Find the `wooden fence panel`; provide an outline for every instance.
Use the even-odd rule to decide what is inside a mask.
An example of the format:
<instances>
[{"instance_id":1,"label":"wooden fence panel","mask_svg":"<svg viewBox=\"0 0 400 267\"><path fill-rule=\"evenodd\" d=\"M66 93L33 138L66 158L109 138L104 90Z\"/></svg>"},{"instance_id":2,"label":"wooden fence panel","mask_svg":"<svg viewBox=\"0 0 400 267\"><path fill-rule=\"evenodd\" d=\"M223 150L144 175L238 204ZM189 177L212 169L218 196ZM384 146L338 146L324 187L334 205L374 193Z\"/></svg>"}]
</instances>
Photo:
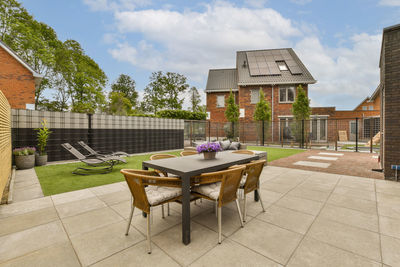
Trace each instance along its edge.
<instances>
[{"instance_id":1,"label":"wooden fence panel","mask_svg":"<svg viewBox=\"0 0 400 267\"><path fill-rule=\"evenodd\" d=\"M4 95L0 89L0 201L2 197L3 192L8 180L11 173L12 161L12 150L11 152L12 147L11 138L11 111L9 103Z\"/></svg>"}]
</instances>

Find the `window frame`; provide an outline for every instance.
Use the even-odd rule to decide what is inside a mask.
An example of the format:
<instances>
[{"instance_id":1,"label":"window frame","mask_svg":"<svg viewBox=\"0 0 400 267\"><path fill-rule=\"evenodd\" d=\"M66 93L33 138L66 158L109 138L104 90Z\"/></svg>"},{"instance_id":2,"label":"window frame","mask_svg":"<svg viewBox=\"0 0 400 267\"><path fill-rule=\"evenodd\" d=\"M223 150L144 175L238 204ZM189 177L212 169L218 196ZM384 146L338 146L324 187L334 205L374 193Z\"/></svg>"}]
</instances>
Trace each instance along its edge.
<instances>
[{"instance_id":1,"label":"window frame","mask_svg":"<svg viewBox=\"0 0 400 267\"><path fill-rule=\"evenodd\" d=\"M369 110L368 109L368 107L366 106L362 106L362 110L365 111Z\"/></svg>"},{"instance_id":2,"label":"window frame","mask_svg":"<svg viewBox=\"0 0 400 267\"><path fill-rule=\"evenodd\" d=\"M217 95L216 98L216 108L225 108L225 101L226 103L225 99L225 95ZM223 99L223 105L221 106L219 106L219 102L218 100L221 96Z\"/></svg>"},{"instance_id":3,"label":"window frame","mask_svg":"<svg viewBox=\"0 0 400 267\"><path fill-rule=\"evenodd\" d=\"M260 100L260 95L259 90L252 89L251 91L250 89L250 104L257 104ZM256 92L257 94L257 101L255 102L252 101L253 97L252 96L253 92Z\"/></svg>"},{"instance_id":4,"label":"window frame","mask_svg":"<svg viewBox=\"0 0 400 267\"><path fill-rule=\"evenodd\" d=\"M283 87L279 87L279 103L294 103L294 102L296 98L296 90L295 86L281 86ZM293 89L293 101L288 101L288 89ZM285 100L283 101L281 101L281 89L285 89Z\"/></svg>"},{"instance_id":5,"label":"window frame","mask_svg":"<svg viewBox=\"0 0 400 267\"><path fill-rule=\"evenodd\" d=\"M280 71L287 71L289 70L287 65L285 61L276 61L276 63Z\"/></svg>"}]
</instances>

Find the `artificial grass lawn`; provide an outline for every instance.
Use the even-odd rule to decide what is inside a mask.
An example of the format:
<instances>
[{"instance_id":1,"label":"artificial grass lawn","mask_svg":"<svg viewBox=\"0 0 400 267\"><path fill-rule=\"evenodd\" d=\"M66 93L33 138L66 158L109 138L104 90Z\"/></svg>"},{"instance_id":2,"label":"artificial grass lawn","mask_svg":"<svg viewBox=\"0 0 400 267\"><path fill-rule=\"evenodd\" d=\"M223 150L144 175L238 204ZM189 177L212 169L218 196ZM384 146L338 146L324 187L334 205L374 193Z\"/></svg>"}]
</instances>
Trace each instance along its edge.
<instances>
[{"instance_id":1,"label":"artificial grass lawn","mask_svg":"<svg viewBox=\"0 0 400 267\"><path fill-rule=\"evenodd\" d=\"M247 149L250 150L254 150L265 151L267 152L267 156L268 162L293 155L300 153L305 151L306 150L298 149L276 148L272 147L252 146L247 146Z\"/></svg>"},{"instance_id":2,"label":"artificial grass lawn","mask_svg":"<svg viewBox=\"0 0 400 267\"><path fill-rule=\"evenodd\" d=\"M107 174L97 174L84 176L71 174L76 167L86 165L80 162L75 163L51 165L35 167L35 170L41 185L43 192L45 196L57 194L92 187L124 181L124 177L120 172L121 169L142 169L142 162L148 160L152 154L148 154L128 157L123 158L128 162L125 164L120 164L114 165L112 172ZM276 148L253 146L248 146L248 150L258 150L267 151L268 155L268 160L269 162L277 159L290 156L304 151L305 150L293 149ZM179 156L180 151L174 151L166 152L169 154L173 154Z\"/></svg>"},{"instance_id":3,"label":"artificial grass lawn","mask_svg":"<svg viewBox=\"0 0 400 267\"><path fill-rule=\"evenodd\" d=\"M35 167L35 170L42 188L43 194L46 196L82 189L118 182L124 181L124 177L120 172L121 169L142 169L142 162L148 160L152 154L148 154L128 157L123 158L128 162L125 164L118 164L113 166L113 171L107 174L101 174L87 175L85 176L72 174L72 171L79 166L85 166L85 164L80 162L75 163L51 165ZM171 151L167 153L179 156L180 151Z\"/></svg>"}]
</instances>

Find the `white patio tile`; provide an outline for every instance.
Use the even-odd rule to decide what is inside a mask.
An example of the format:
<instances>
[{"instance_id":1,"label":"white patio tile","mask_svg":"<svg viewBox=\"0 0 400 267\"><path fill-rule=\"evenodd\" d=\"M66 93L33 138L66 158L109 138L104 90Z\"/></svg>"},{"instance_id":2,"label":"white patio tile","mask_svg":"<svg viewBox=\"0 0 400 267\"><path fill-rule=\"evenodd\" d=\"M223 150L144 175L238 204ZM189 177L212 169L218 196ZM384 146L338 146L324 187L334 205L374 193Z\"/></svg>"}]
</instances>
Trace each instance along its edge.
<instances>
[{"instance_id":1,"label":"white patio tile","mask_svg":"<svg viewBox=\"0 0 400 267\"><path fill-rule=\"evenodd\" d=\"M79 200L77 201L69 202L55 206L60 217L61 218L65 218L65 217L77 215L88 211L101 208L106 207L106 204L98 199L97 197L91 197L93 198L88 198Z\"/></svg>"},{"instance_id":2,"label":"white patio tile","mask_svg":"<svg viewBox=\"0 0 400 267\"><path fill-rule=\"evenodd\" d=\"M317 156L310 156L307 158L311 159L322 160L331 161L335 161L339 158L335 157L331 157Z\"/></svg>"},{"instance_id":3,"label":"white patio tile","mask_svg":"<svg viewBox=\"0 0 400 267\"><path fill-rule=\"evenodd\" d=\"M323 168L327 168L332 164L330 163L315 162L311 161L298 161L292 164L295 165L310 167Z\"/></svg>"},{"instance_id":4,"label":"white patio tile","mask_svg":"<svg viewBox=\"0 0 400 267\"><path fill-rule=\"evenodd\" d=\"M275 204L279 206L294 210L295 210L308 214L313 215L317 215L324 204L321 202L311 200L302 198L294 197L287 195L286 196L282 198L278 201Z\"/></svg>"},{"instance_id":5,"label":"white patio tile","mask_svg":"<svg viewBox=\"0 0 400 267\"><path fill-rule=\"evenodd\" d=\"M51 197L54 203L54 205L60 205L62 204L76 201L86 199L95 197L95 195L88 189L84 189L80 190L74 191L53 195Z\"/></svg>"},{"instance_id":6,"label":"white patio tile","mask_svg":"<svg viewBox=\"0 0 400 267\"><path fill-rule=\"evenodd\" d=\"M384 235L381 235L382 256L382 261L383 263L388 265L394 267L400 266L400 252L399 254L400 248L400 239L395 238Z\"/></svg>"},{"instance_id":7,"label":"white patio tile","mask_svg":"<svg viewBox=\"0 0 400 267\"><path fill-rule=\"evenodd\" d=\"M1 205L0 208L0 218L3 218L11 216L17 215L42 209L44 208L53 207L53 203L50 197L43 197L45 198L40 198L32 200L25 201L13 203L8 205Z\"/></svg>"},{"instance_id":8,"label":"white patio tile","mask_svg":"<svg viewBox=\"0 0 400 267\"><path fill-rule=\"evenodd\" d=\"M337 194L333 193L328 200L328 203L338 206L344 207L346 208L353 209L368 213L376 214L377 212L376 206L376 202L358 198L355 196L348 196L340 194Z\"/></svg>"}]
</instances>

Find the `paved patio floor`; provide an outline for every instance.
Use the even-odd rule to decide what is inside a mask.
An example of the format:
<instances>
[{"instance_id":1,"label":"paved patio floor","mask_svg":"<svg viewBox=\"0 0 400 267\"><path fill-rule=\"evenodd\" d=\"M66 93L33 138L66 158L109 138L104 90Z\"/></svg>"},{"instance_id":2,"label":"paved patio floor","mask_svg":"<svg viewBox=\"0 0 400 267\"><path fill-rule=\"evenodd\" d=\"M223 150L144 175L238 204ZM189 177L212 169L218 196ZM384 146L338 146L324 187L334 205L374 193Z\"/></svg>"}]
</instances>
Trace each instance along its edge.
<instances>
[{"instance_id":1,"label":"paved patio floor","mask_svg":"<svg viewBox=\"0 0 400 267\"><path fill-rule=\"evenodd\" d=\"M181 242L180 206L176 204L171 205L171 215L162 220L160 208L153 211L152 238L153 254L147 255L145 246L146 220L136 210L129 236L124 235L130 208L130 194L124 182L20 202L0 207L0 266L189 266L400 266L400 184L388 181L270 166L265 168L262 175L261 194L267 211L263 214L259 203L253 201L250 195L248 218L244 228L240 228L235 206L231 205L224 208L222 221L223 241L221 245L217 244L217 223L212 204L206 201L192 206L192 243L185 247Z\"/></svg>"}]
</instances>

